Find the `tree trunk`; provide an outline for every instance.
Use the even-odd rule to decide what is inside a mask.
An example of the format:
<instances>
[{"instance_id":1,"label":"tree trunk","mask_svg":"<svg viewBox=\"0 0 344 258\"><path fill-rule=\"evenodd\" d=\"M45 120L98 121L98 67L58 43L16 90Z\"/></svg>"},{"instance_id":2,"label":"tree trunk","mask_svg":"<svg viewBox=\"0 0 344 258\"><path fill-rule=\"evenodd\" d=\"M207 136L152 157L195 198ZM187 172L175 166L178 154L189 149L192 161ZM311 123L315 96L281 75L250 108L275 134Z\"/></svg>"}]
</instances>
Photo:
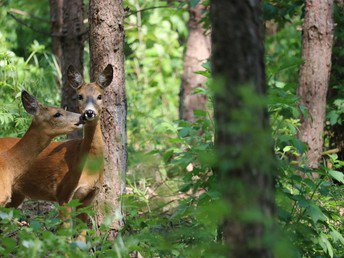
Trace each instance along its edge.
<instances>
[{"instance_id":1,"label":"tree trunk","mask_svg":"<svg viewBox=\"0 0 344 258\"><path fill-rule=\"evenodd\" d=\"M73 112L78 112L78 102L75 90L68 84L67 75L67 68L72 64L79 72L83 73L83 35L84 31L83 24L83 0L63 0L63 21L61 41L62 51L61 66L62 78L61 101L61 106ZM80 138L82 135L82 131L77 131L67 136L70 138Z\"/></svg>"},{"instance_id":2,"label":"tree trunk","mask_svg":"<svg viewBox=\"0 0 344 258\"><path fill-rule=\"evenodd\" d=\"M302 57L304 62L300 70L299 86L297 92L300 99L300 104L306 108L308 112L306 116L301 116L301 124L298 136L300 140L308 144L307 158L308 166L314 168L318 167L319 160L321 156L323 144L323 135L326 107L326 98L329 80L331 65L331 56L333 40L333 0L306 0L305 5L305 14L303 27L302 46Z\"/></svg>"},{"instance_id":3,"label":"tree trunk","mask_svg":"<svg viewBox=\"0 0 344 258\"><path fill-rule=\"evenodd\" d=\"M201 23L201 20L203 16L204 7L199 3L195 8L189 7L189 14L190 16L188 24L189 33L186 45L186 51L184 59L184 64L180 94L180 105L179 110L181 119L193 122L195 119L193 110L205 110L207 100L205 94L193 94L194 90L199 87L204 88L207 78L204 76L199 74L195 74L195 72L203 70L202 64L210 57L210 37L206 35Z\"/></svg>"},{"instance_id":4,"label":"tree trunk","mask_svg":"<svg viewBox=\"0 0 344 258\"><path fill-rule=\"evenodd\" d=\"M63 22L62 11L63 0L50 0L50 18L51 24L52 46L52 51L55 57L59 67L60 68L61 66L62 48L61 43L60 36L62 32L62 26ZM61 86L62 82L58 76L57 76L56 80L59 86Z\"/></svg>"},{"instance_id":5,"label":"tree trunk","mask_svg":"<svg viewBox=\"0 0 344 258\"><path fill-rule=\"evenodd\" d=\"M98 195L96 203L96 221L99 226L106 216L116 216L116 221L113 222L113 229L109 236L114 237L118 228L122 226L122 211L120 198L125 188L125 174L127 166L126 139L126 100L125 85L124 62L124 23L123 25L124 12L121 0L90 0L89 11L90 33L91 81L95 81L95 77L108 64L112 64L114 68L114 74L112 83L106 89L106 93L103 100L104 106L102 116L102 126L105 148L105 156L104 179L103 187Z\"/></svg>"},{"instance_id":6,"label":"tree trunk","mask_svg":"<svg viewBox=\"0 0 344 258\"><path fill-rule=\"evenodd\" d=\"M246 216L256 212L264 216L264 222L272 222L272 216L274 212L273 167L272 141L268 123L267 108L261 103L266 93L263 35L263 25L261 19L261 0L212 0L211 5L212 37L212 70L214 78L214 111L216 126L215 144L218 156L218 164L214 171L218 177L218 186L230 210L222 229L222 233L230 251L228 256L235 257L273 257L270 248L263 240L273 229L260 219L258 223L254 218L250 219Z\"/></svg>"}]
</instances>

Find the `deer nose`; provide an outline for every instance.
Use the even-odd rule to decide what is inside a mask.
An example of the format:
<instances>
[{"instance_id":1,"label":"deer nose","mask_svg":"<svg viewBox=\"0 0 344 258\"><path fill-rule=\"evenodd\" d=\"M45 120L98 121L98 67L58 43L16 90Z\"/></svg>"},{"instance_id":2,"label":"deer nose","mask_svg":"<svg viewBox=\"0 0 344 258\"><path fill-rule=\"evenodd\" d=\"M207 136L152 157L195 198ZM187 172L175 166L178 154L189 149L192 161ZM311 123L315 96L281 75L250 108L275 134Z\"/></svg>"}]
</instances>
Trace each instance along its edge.
<instances>
[{"instance_id":1,"label":"deer nose","mask_svg":"<svg viewBox=\"0 0 344 258\"><path fill-rule=\"evenodd\" d=\"M91 119L95 117L95 112L92 110L87 110L86 109L85 114L86 119Z\"/></svg>"}]
</instances>

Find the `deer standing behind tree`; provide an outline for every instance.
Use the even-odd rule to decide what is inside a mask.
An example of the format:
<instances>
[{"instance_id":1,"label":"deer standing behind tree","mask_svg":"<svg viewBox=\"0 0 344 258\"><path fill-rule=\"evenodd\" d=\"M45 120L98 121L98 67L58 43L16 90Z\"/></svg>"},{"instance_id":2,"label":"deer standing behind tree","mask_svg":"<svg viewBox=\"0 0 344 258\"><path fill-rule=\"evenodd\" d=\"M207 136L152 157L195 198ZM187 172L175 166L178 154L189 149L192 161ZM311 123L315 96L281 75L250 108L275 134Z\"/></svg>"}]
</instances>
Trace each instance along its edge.
<instances>
[{"instance_id":1,"label":"deer standing behind tree","mask_svg":"<svg viewBox=\"0 0 344 258\"><path fill-rule=\"evenodd\" d=\"M52 142L36 159L27 173L23 175L17 180L12 193L13 198L7 207L16 207L20 205L25 198L30 198L36 200L55 201L61 205L65 205L72 199L77 199L81 204L80 208L91 204L102 185L103 173L104 146L100 124L100 119L102 108L102 101L104 90L111 82L113 77L113 68L109 64L98 77L97 81L93 83L85 83L81 74L72 67L68 68L68 76L70 85L77 91L79 102L79 109L83 116L85 122L83 139L76 139L64 142ZM20 139L16 138L2 138L0 141L0 152L12 147ZM71 208L66 206L67 211L63 219L68 219ZM86 214L80 214L79 218L86 222L88 218Z\"/></svg>"}]
</instances>

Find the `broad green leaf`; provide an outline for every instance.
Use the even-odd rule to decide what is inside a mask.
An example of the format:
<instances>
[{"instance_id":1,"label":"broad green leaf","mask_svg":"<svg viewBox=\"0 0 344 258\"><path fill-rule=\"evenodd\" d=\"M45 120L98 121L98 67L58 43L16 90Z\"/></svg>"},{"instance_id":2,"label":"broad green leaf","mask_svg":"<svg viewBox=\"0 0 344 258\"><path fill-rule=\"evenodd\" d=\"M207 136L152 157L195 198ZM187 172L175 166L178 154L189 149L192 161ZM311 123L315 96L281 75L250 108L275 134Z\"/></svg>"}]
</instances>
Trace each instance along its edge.
<instances>
[{"instance_id":1,"label":"broad green leaf","mask_svg":"<svg viewBox=\"0 0 344 258\"><path fill-rule=\"evenodd\" d=\"M327 217L326 217L318 206L314 204L311 204L309 208L309 214L312 219L314 223L316 223L320 220L322 221L326 221L327 219Z\"/></svg>"},{"instance_id":2,"label":"broad green leaf","mask_svg":"<svg viewBox=\"0 0 344 258\"><path fill-rule=\"evenodd\" d=\"M194 8L199 4L200 0L190 0L190 5L193 9Z\"/></svg>"},{"instance_id":3,"label":"broad green leaf","mask_svg":"<svg viewBox=\"0 0 344 258\"><path fill-rule=\"evenodd\" d=\"M344 175L343 173L338 171L330 170L329 173L332 177L333 178L338 181L342 183L344 183Z\"/></svg>"},{"instance_id":4,"label":"broad green leaf","mask_svg":"<svg viewBox=\"0 0 344 258\"><path fill-rule=\"evenodd\" d=\"M330 233L333 238L334 242L340 241L342 245L343 244L344 246L344 238L342 234L336 230L332 228L332 231Z\"/></svg>"}]
</instances>

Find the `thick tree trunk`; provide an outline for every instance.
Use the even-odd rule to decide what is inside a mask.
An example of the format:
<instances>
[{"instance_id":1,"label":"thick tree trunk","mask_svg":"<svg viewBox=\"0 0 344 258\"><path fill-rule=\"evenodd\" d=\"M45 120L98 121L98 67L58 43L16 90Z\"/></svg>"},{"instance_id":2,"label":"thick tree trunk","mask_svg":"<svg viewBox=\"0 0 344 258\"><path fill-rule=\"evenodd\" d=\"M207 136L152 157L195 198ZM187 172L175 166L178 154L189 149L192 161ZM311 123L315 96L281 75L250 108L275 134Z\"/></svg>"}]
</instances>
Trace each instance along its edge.
<instances>
[{"instance_id":1,"label":"thick tree trunk","mask_svg":"<svg viewBox=\"0 0 344 258\"><path fill-rule=\"evenodd\" d=\"M63 20L62 12L63 0L50 0L50 19L51 23L52 45L52 50L57 62L59 66L60 69L61 66L62 48L61 41L61 37ZM57 83L61 86L63 82L59 79L61 78L56 78Z\"/></svg>"},{"instance_id":2,"label":"thick tree trunk","mask_svg":"<svg viewBox=\"0 0 344 258\"><path fill-rule=\"evenodd\" d=\"M195 8L189 7L189 14L190 16L188 24L189 33L186 45L186 51L184 59L184 64L180 94L180 106L179 108L180 118L188 121L193 122L195 118L193 110L205 110L207 100L205 94L193 94L194 90L199 87L205 87L206 77L195 72L203 70L202 64L210 57L210 37L206 35L201 23L201 20L203 16L204 7L199 3Z\"/></svg>"},{"instance_id":3,"label":"thick tree trunk","mask_svg":"<svg viewBox=\"0 0 344 258\"><path fill-rule=\"evenodd\" d=\"M83 0L63 0L63 22L61 40L62 51L61 66L62 77L61 102L61 106L73 112L78 112L78 102L75 90L68 84L67 75L67 68L72 64L78 71L83 72L83 35L84 31L83 24ZM79 138L82 136L82 132L78 131L69 135L69 138Z\"/></svg>"},{"instance_id":4,"label":"thick tree trunk","mask_svg":"<svg viewBox=\"0 0 344 258\"><path fill-rule=\"evenodd\" d=\"M212 35L212 69L215 82L213 87L215 100L214 105L216 128L215 144L218 152L218 164L215 170L218 176L218 186L230 208L229 214L222 228L224 240L229 245L230 257L272 257L270 248L263 240L272 229L261 220L249 219L245 215L257 212L263 216L265 222L272 221L272 216L274 212L273 181L272 173L273 169L273 159L271 138L266 107L262 103L261 99L266 93L263 36L263 25L261 19L261 0L212 0L211 5Z\"/></svg>"},{"instance_id":5,"label":"thick tree trunk","mask_svg":"<svg viewBox=\"0 0 344 258\"><path fill-rule=\"evenodd\" d=\"M303 27L302 46L302 57L304 62L300 70L300 77L298 91L298 95L300 98L300 104L307 108L308 112L307 116L301 117L301 124L298 137L308 145L307 158L308 165L313 168L318 167L319 160L321 156L323 144L323 136L326 107L326 98L328 86L331 67L331 58L333 39L333 0L306 0L305 5L305 14Z\"/></svg>"},{"instance_id":6,"label":"thick tree trunk","mask_svg":"<svg viewBox=\"0 0 344 258\"><path fill-rule=\"evenodd\" d=\"M103 100L104 106L102 116L102 126L105 148L105 157L104 180L103 186L96 202L96 210L97 208L96 220L99 226L104 221L105 216L116 216L116 220L113 224L113 230L110 234L114 235L122 223L122 211L120 198L125 188L125 174L127 166L126 139L126 100L125 85L124 62L124 26L123 22L124 12L121 0L90 0L89 12L90 32L91 75L91 81L95 81L95 77L108 64L112 64L114 68L114 74L112 83L106 89L106 93Z\"/></svg>"}]
</instances>

